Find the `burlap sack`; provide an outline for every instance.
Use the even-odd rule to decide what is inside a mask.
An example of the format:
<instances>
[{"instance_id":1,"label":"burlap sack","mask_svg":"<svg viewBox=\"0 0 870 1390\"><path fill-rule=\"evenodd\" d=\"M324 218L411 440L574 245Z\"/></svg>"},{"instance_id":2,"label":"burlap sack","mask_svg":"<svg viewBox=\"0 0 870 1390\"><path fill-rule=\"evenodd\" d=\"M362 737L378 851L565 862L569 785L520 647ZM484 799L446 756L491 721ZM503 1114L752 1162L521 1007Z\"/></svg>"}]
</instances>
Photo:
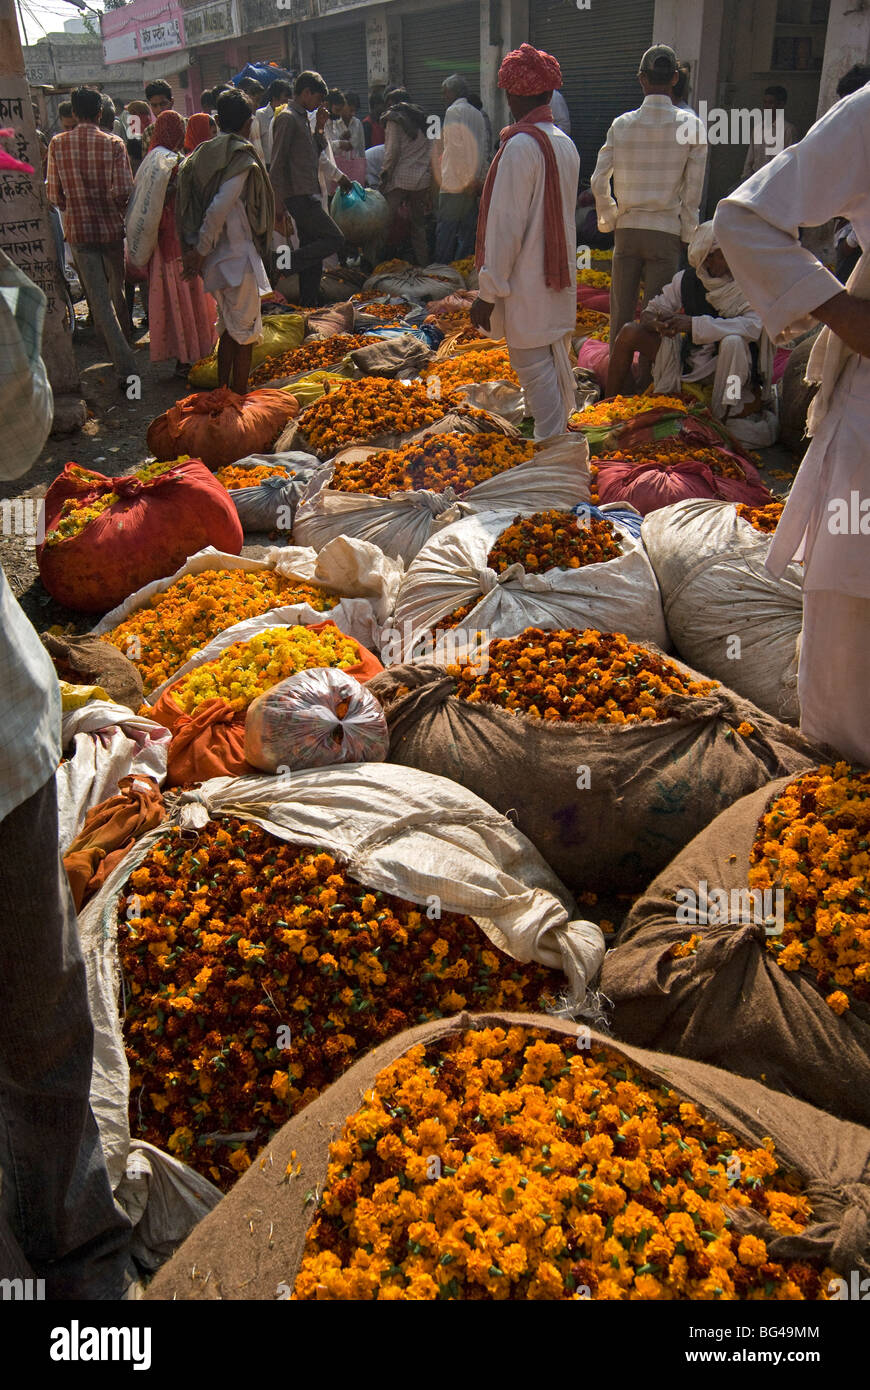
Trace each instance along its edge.
<instances>
[{"instance_id":1,"label":"burlap sack","mask_svg":"<svg viewBox=\"0 0 870 1390\"><path fill-rule=\"evenodd\" d=\"M819 761L818 751L800 734L723 687L702 698L675 698L670 719L626 725L549 723L486 704L473 704L454 698L455 682L442 667L422 663L391 666L369 686L384 708L391 734L390 761L445 776L468 788L513 820L572 891L637 893L705 826L734 801L777 777L802 771ZM735 731L746 720L754 730L746 739Z\"/></svg>"},{"instance_id":2,"label":"burlap sack","mask_svg":"<svg viewBox=\"0 0 870 1390\"><path fill-rule=\"evenodd\" d=\"M412 377L418 374L419 370L432 356L431 349L413 333L401 333L394 337L383 339L373 339L370 345L352 350L349 357L354 366L365 375L381 376L391 378Z\"/></svg>"},{"instance_id":3,"label":"burlap sack","mask_svg":"<svg viewBox=\"0 0 870 1390\"><path fill-rule=\"evenodd\" d=\"M137 711L143 702L144 692L142 680L134 664L114 646L95 635L68 637L46 632L41 635L41 639L51 657L59 678L76 684L101 686L114 701Z\"/></svg>"},{"instance_id":4,"label":"burlap sack","mask_svg":"<svg viewBox=\"0 0 870 1390\"><path fill-rule=\"evenodd\" d=\"M339 334L350 334L354 332L355 313L354 306L349 300L306 314L306 328L308 334L320 337L329 337Z\"/></svg>"},{"instance_id":5,"label":"burlap sack","mask_svg":"<svg viewBox=\"0 0 870 1390\"><path fill-rule=\"evenodd\" d=\"M746 889L749 856L760 816L791 779L783 779L756 791L722 813L674 859L633 906L615 948L605 959L601 987L613 1005L613 1026L619 1036L636 1043L672 1050L757 1079L849 1120L870 1126L870 1006L856 1002L840 1017L827 1005L810 969L787 973L767 950L764 924L687 925L677 920L676 890L688 889L700 897L701 885L730 892ZM694 932L703 938L694 955L674 959L669 949Z\"/></svg>"},{"instance_id":6,"label":"burlap sack","mask_svg":"<svg viewBox=\"0 0 870 1390\"><path fill-rule=\"evenodd\" d=\"M283 1128L228 1195L200 1224L148 1287L147 1300L270 1300L290 1298L302 1257L307 1230L318 1209L314 1194L322 1194L327 1176L329 1145L382 1070L418 1043L429 1043L467 1029L515 1025L545 1028L554 1034L576 1036L576 1025L539 1014L498 1013L477 1015L463 1014L410 1029L377 1047ZM758 1084L696 1062L627 1046L592 1030L590 1037L645 1070L652 1080L668 1084L753 1147L770 1135L784 1164L804 1176L815 1219L798 1237L777 1233L749 1207L731 1210L735 1228L765 1238L772 1259L816 1259L847 1276L853 1269L870 1270L870 1131L845 1123ZM288 1182L287 1170L301 1170Z\"/></svg>"}]
</instances>

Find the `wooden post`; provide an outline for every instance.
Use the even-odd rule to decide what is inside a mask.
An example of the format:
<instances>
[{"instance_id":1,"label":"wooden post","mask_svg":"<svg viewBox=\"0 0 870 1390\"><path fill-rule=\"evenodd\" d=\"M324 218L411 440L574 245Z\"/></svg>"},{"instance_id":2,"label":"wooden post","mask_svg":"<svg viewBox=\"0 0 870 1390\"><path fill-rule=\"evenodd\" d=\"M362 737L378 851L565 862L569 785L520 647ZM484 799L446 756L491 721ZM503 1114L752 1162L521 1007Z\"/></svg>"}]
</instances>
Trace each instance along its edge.
<instances>
[{"instance_id":1,"label":"wooden post","mask_svg":"<svg viewBox=\"0 0 870 1390\"><path fill-rule=\"evenodd\" d=\"M86 408L80 398L80 381L67 320L66 296L63 292L63 268L59 265L50 222L41 159L17 20L13 0L0 0L0 128L13 128L16 138L7 143L14 156L32 165L36 172L32 175L12 170L0 170L0 246L14 263L45 293L48 302L43 335L42 354L55 396L55 430L65 432L83 425Z\"/></svg>"}]
</instances>

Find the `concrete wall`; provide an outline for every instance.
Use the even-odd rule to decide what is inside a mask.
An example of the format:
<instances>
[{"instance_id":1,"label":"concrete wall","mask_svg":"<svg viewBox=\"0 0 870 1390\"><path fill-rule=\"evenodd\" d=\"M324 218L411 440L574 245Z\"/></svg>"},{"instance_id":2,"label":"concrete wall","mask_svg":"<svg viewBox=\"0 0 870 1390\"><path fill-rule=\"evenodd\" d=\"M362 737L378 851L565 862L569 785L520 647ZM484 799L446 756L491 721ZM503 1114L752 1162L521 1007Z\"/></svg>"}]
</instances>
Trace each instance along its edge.
<instances>
[{"instance_id":1,"label":"concrete wall","mask_svg":"<svg viewBox=\"0 0 870 1390\"><path fill-rule=\"evenodd\" d=\"M870 56L870 9L860 7L856 0L831 0L825 51L818 101L817 114L822 115L836 100L836 85L842 75L856 63L865 64Z\"/></svg>"}]
</instances>

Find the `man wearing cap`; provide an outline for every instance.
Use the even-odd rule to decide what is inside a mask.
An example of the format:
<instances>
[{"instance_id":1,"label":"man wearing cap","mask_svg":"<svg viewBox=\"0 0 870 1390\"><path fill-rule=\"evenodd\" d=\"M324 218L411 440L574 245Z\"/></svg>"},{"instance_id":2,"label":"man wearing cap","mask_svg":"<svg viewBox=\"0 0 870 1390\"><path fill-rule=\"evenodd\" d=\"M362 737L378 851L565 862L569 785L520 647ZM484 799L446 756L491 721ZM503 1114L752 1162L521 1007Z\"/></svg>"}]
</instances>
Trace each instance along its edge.
<instances>
[{"instance_id":1,"label":"man wearing cap","mask_svg":"<svg viewBox=\"0 0 870 1390\"><path fill-rule=\"evenodd\" d=\"M670 97L678 76L678 64L673 48L657 44L642 56L638 78L645 97L642 106L615 119L601 148L591 182L601 232L614 232L611 302L611 338L614 342L624 324L634 320L641 281L644 286L646 304L661 291L679 270L682 242L689 243L697 228L707 154L705 127L695 113L675 106Z\"/></svg>"},{"instance_id":2,"label":"man wearing cap","mask_svg":"<svg viewBox=\"0 0 870 1390\"><path fill-rule=\"evenodd\" d=\"M563 84L558 60L526 43L506 56L499 69L498 84L506 92L514 123L501 132L501 144L485 180L478 220L476 262L479 274L479 296L470 309L472 322L493 337L507 339L511 363L523 387L528 413L534 417L536 440L563 432L574 403L574 378L568 349L576 318L576 244L575 211L579 173L579 154L571 139L555 126L549 102L553 91Z\"/></svg>"}]
</instances>

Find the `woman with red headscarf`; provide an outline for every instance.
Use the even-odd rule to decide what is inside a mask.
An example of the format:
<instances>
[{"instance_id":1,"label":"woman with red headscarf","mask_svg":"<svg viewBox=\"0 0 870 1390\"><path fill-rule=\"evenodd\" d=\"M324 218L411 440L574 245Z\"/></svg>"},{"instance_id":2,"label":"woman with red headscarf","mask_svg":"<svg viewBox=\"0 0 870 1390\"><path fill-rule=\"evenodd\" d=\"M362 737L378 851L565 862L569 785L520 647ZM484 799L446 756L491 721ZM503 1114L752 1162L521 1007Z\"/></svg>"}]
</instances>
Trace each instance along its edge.
<instances>
[{"instance_id":1,"label":"woman with red headscarf","mask_svg":"<svg viewBox=\"0 0 870 1390\"><path fill-rule=\"evenodd\" d=\"M212 116L206 113L200 112L188 117L184 145L184 154L189 154L201 144L211 139L217 132L217 128Z\"/></svg>"},{"instance_id":2,"label":"woman with red headscarf","mask_svg":"<svg viewBox=\"0 0 870 1390\"><path fill-rule=\"evenodd\" d=\"M212 352L216 339L216 304L199 281L185 281L182 277L181 247L178 240L175 217L176 178L183 155L185 123L175 110L161 112L155 123L150 148L137 173L127 215L128 251L133 262L149 270L149 294L150 358L157 363L175 357L178 374L187 375L189 364Z\"/></svg>"}]
</instances>

